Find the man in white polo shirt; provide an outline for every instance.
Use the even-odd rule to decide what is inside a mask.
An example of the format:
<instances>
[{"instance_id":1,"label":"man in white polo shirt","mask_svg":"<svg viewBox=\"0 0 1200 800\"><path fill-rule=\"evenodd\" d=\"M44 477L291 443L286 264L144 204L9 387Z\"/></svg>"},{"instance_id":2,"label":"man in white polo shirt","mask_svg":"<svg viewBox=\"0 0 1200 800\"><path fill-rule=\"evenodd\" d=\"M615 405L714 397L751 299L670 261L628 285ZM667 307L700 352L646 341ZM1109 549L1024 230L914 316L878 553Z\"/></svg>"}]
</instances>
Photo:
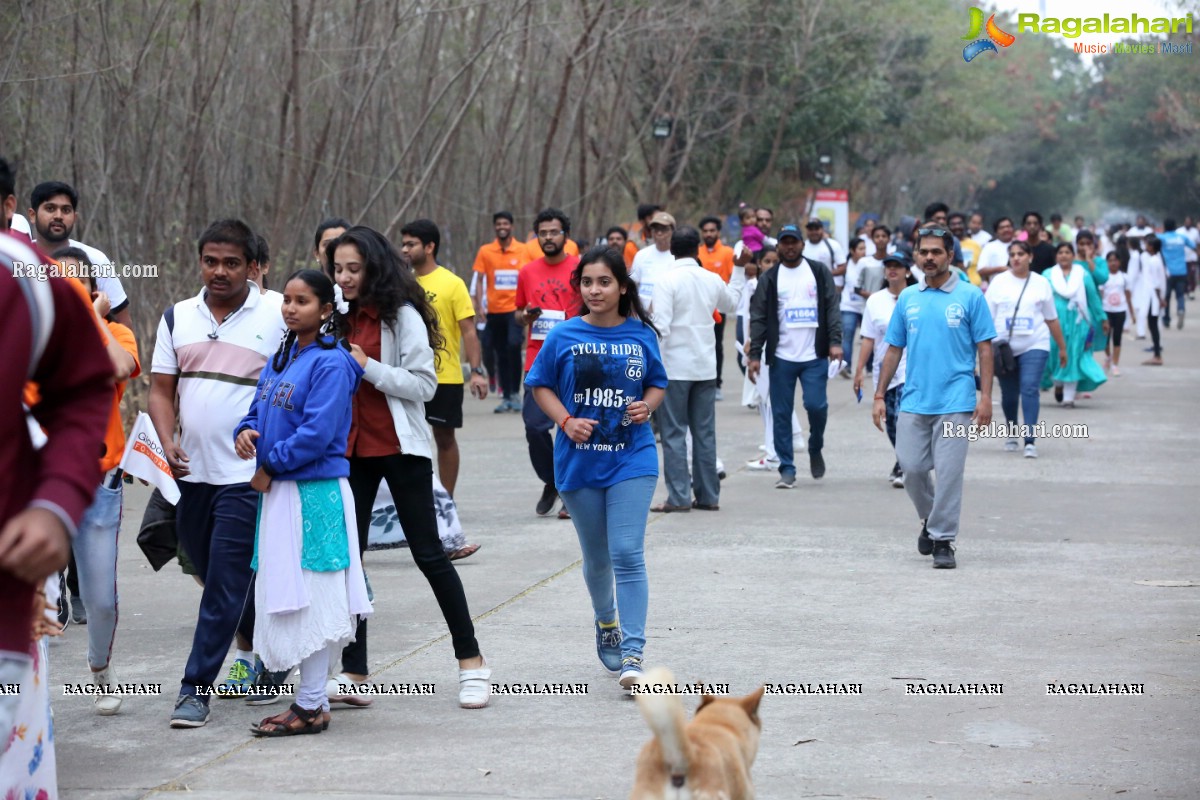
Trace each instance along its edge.
<instances>
[{"instance_id":1,"label":"man in white polo shirt","mask_svg":"<svg viewBox=\"0 0 1200 800\"><path fill-rule=\"evenodd\" d=\"M718 275L705 269L698 260L701 237L696 228L684 226L675 231L670 240L670 251L675 258L673 268L657 279L654 288L654 321L662 339L661 356L669 379L665 397L659 409L665 482L668 490L667 501L650 509L657 512L683 512L693 508L716 511L719 507L719 480L716 451L715 422L716 366L713 310L728 314L735 311L745 286L744 267L735 267L728 286ZM693 442L690 486L686 439L689 428Z\"/></svg>"},{"instance_id":2,"label":"man in white polo shirt","mask_svg":"<svg viewBox=\"0 0 1200 800\"><path fill-rule=\"evenodd\" d=\"M153 360L149 412L182 494L177 507L177 533L204 586L192 647L170 727L200 727L208 721L208 696L236 632L251 633L253 602L249 595L258 495L249 485L255 462L239 459L234 452L234 430L252 403L260 371L278 348L285 329L279 309L266 301L248 277L257 266L257 241L249 226L237 219L215 221L199 238L200 274L205 288L197 295L168 308L159 324ZM175 398L178 398L180 437L176 440Z\"/></svg>"}]
</instances>

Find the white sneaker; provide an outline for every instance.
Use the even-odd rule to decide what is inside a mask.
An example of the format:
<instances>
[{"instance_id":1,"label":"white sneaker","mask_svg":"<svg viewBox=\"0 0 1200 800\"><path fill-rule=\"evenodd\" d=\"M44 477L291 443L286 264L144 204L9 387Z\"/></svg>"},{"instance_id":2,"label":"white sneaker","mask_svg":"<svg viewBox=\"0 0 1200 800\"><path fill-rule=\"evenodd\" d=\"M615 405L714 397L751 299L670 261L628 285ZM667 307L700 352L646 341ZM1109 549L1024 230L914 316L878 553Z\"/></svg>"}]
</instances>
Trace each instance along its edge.
<instances>
[{"instance_id":1,"label":"white sneaker","mask_svg":"<svg viewBox=\"0 0 1200 800\"><path fill-rule=\"evenodd\" d=\"M459 668L459 680L460 688L459 697L460 707L467 709L475 709L484 708L489 702L491 690L490 680L492 672L485 662L482 667L468 670Z\"/></svg>"},{"instance_id":2,"label":"white sneaker","mask_svg":"<svg viewBox=\"0 0 1200 800\"><path fill-rule=\"evenodd\" d=\"M328 680L326 687L326 694L331 704L339 703L355 708L363 708L371 705L372 699L369 695L356 693L355 689L364 685L364 682L355 681L344 673L340 673L335 677Z\"/></svg>"},{"instance_id":3,"label":"white sneaker","mask_svg":"<svg viewBox=\"0 0 1200 800\"><path fill-rule=\"evenodd\" d=\"M1026 444L1024 448L1024 457L1027 458L1036 459L1038 456L1037 450L1035 444Z\"/></svg>"},{"instance_id":4,"label":"white sneaker","mask_svg":"<svg viewBox=\"0 0 1200 800\"><path fill-rule=\"evenodd\" d=\"M905 487L905 479L902 471L895 476L891 479L892 487L901 489Z\"/></svg>"},{"instance_id":5,"label":"white sneaker","mask_svg":"<svg viewBox=\"0 0 1200 800\"><path fill-rule=\"evenodd\" d=\"M116 694L104 693L104 689L99 689L94 699L96 714L103 716L115 715L120 709L122 702L122 697ZM117 681L110 662L102 671L92 673L92 683L98 687L106 687L115 686Z\"/></svg>"},{"instance_id":6,"label":"white sneaker","mask_svg":"<svg viewBox=\"0 0 1200 800\"><path fill-rule=\"evenodd\" d=\"M727 475L723 461L719 457L716 459L716 463L719 480L723 480L726 479Z\"/></svg>"},{"instance_id":7,"label":"white sneaker","mask_svg":"<svg viewBox=\"0 0 1200 800\"><path fill-rule=\"evenodd\" d=\"M1005 444L1003 449L1007 452L1015 452L1019 449L1019 445L1018 441L1014 439L1009 439Z\"/></svg>"},{"instance_id":8,"label":"white sneaker","mask_svg":"<svg viewBox=\"0 0 1200 800\"><path fill-rule=\"evenodd\" d=\"M765 457L752 460L746 462L747 469L755 471L774 471L778 469L779 459L769 459Z\"/></svg>"}]
</instances>

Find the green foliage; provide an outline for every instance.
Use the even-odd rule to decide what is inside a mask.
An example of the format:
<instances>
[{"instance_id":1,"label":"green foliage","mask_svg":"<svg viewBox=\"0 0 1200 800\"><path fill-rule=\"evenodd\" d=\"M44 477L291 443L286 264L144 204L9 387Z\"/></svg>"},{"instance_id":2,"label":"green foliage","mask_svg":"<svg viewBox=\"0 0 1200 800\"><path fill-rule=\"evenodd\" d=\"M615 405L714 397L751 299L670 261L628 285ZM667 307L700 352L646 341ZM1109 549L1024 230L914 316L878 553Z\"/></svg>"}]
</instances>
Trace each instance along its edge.
<instances>
[{"instance_id":1,"label":"green foliage","mask_svg":"<svg viewBox=\"0 0 1200 800\"><path fill-rule=\"evenodd\" d=\"M1110 54L1096 59L1101 78L1091 93L1090 120L1096 133L1098 165L1101 186L1113 201L1160 214L1182 216L1200 206L1200 88L1200 52L1189 55ZM1181 36L1171 41L1185 41Z\"/></svg>"}]
</instances>

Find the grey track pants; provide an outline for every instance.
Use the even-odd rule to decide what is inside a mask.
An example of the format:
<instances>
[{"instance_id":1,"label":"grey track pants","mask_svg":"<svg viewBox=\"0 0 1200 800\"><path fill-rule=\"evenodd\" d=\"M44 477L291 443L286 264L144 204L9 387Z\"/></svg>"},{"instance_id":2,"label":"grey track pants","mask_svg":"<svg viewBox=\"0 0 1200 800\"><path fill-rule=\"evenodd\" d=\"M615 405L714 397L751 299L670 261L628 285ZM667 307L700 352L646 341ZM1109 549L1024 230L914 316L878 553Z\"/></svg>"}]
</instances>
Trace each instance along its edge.
<instances>
[{"instance_id":1,"label":"grey track pants","mask_svg":"<svg viewBox=\"0 0 1200 800\"><path fill-rule=\"evenodd\" d=\"M943 437L944 422L966 426L970 424L972 414L967 412L938 415L924 415L900 412L897 419L895 451L905 477L905 488L920 518L925 519L930 539L953 541L957 536L961 510L963 474L968 446L967 437Z\"/></svg>"}]
</instances>

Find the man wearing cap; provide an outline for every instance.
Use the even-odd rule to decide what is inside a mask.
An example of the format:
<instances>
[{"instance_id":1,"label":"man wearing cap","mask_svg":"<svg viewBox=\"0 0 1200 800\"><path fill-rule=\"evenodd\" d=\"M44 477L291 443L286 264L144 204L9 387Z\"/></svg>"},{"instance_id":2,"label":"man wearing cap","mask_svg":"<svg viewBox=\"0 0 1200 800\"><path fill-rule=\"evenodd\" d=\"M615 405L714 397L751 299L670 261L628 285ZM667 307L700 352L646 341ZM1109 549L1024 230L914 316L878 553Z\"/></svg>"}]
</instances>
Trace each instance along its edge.
<instances>
[{"instance_id":1,"label":"man wearing cap","mask_svg":"<svg viewBox=\"0 0 1200 800\"><path fill-rule=\"evenodd\" d=\"M911 286L900 293L884 339L889 346L881 364L874 397L873 421L881 431L886 413L886 392L903 355L905 359L905 382L896 423L896 454L905 478L905 488L923 523L916 545L920 555L933 555L933 568L952 569L956 566L954 546L961 513L962 480L968 444L967 425L987 426L991 421L993 362L991 342L997 334L982 292L949 269L954 237L948 230L928 222L919 229L916 246L917 262L925 277L925 286ZM975 368L978 355L981 392L976 400Z\"/></svg>"},{"instance_id":2,"label":"man wearing cap","mask_svg":"<svg viewBox=\"0 0 1200 800\"><path fill-rule=\"evenodd\" d=\"M675 229L675 218L661 209L652 214L649 223L652 245L639 251L634 258L630 271L630 276L637 286L640 299L646 308L652 310L654 287L658 279L675 266L675 258L671 252L671 239Z\"/></svg>"},{"instance_id":3,"label":"man wearing cap","mask_svg":"<svg viewBox=\"0 0 1200 800\"><path fill-rule=\"evenodd\" d=\"M830 359L841 360L843 355L839 292L830 269L824 263L804 256L805 245L798 226L786 225L779 232L777 249L781 265L761 276L750 305L751 341L747 374L753 382L757 379L764 353L770 372L770 390L775 448L780 459L778 488L790 489L795 487L795 469L791 421L794 407L796 381L800 383L810 429L808 445L811 475L817 480L825 474L825 466L821 452L828 411L827 386Z\"/></svg>"}]
</instances>

